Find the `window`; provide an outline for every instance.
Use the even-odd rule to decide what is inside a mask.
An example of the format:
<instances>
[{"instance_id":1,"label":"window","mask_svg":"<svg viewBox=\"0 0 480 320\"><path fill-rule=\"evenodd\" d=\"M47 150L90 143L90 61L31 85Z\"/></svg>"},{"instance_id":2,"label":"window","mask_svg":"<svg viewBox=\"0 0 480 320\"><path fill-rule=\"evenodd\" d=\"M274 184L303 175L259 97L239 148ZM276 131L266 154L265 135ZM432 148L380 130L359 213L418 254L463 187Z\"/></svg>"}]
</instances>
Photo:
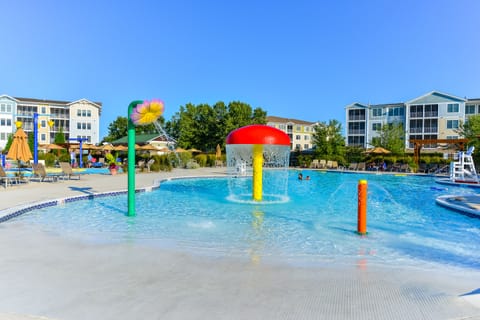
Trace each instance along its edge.
<instances>
[{"instance_id":1,"label":"window","mask_svg":"<svg viewBox=\"0 0 480 320\"><path fill-rule=\"evenodd\" d=\"M374 108L373 107L372 112L373 117L381 117L382 115L382 109L380 108Z\"/></svg>"},{"instance_id":2,"label":"window","mask_svg":"<svg viewBox=\"0 0 480 320\"><path fill-rule=\"evenodd\" d=\"M42 114L46 114L46 107L41 107L41 112Z\"/></svg>"},{"instance_id":3,"label":"window","mask_svg":"<svg viewBox=\"0 0 480 320\"><path fill-rule=\"evenodd\" d=\"M41 141L46 141L46 134L41 134Z\"/></svg>"},{"instance_id":4,"label":"window","mask_svg":"<svg viewBox=\"0 0 480 320\"><path fill-rule=\"evenodd\" d=\"M46 127L46 120L41 120L41 127L44 128Z\"/></svg>"},{"instance_id":5,"label":"window","mask_svg":"<svg viewBox=\"0 0 480 320\"><path fill-rule=\"evenodd\" d=\"M86 110L82 110L82 116L85 117L86 117Z\"/></svg>"},{"instance_id":6,"label":"window","mask_svg":"<svg viewBox=\"0 0 480 320\"><path fill-rule=\"evenodd\" d=\"M12 105L11 104L7 104L7 108L6 111L8 112L12 112Z\"/></svg>"},{"instance_id":7,"label":"window","mask_svg":"<svg viewBox=\"0 0 480 320\"><path fill-rule=\"evenodd\" d=\"M296 149L297 150L301 150L301 145L300 144L296 144L295 150Z\"/></svg>"},{"instance_id":8,"label":"window","mask_svg":"<svg viewBox=\"0 0 480 320\"><path fill-rule=\"evenodd\" d=\"M77 129L81 129L81 124L79 121L77 124Z\"/></svg>"},{"instance_id":9,"label":"window","mask_svg":"<svg viewBox=\"0 0 480 320\"><path fill-rule=\"evenodd\" d=\"M309 140L309 136L308 135L304 135L304 140Z\"/></svg>"},{"instance_id":10,"label":"window","mask_svg":"<svg viewBox=\"0 0 480 320\"><path fill-rule=\"evenodd\" d=\"M459 121L457 120L447 120L447 128L450 129L457 129L459 124Z\"/></svg>"},{"instance_id":11,"label":"window","mask_svg":"<svg viewBox=\"0 0 480 320\"><path fill-rule=\"evenodd\" d=\"M309 145L308 144L304 144L304 149L309 149Z\"/></svg>"},{"instance_id":12,"label":"window","mask_svg":"<svg viewBox=\"0 0 480 320\"><path fill-rule=\"evenodd\" d=\"M465 114L475 114L475 105L466 105Z\"/></svg>"},{"instance_id":13,"label":"window","mask_svg":"<svg viewBox=\"0 0 480 320\"><path fill-rule=\"evenodd\" d=\"M1 126L5 126L6 124L6 119L2 119L4 118L0 119L0 124Z\"/></svg>"},{"instance_id":14,"label":"window","mask_svg":"<svg viewBox=\"0 0 480 320\"><path fill-rule=\"evenodd\" d=\"M381 129L381 125L382 127L381 123L372 123L372 130L375 131L380 131Z\"/></svg>"},{"instance_id":15,"label":"window","mask_svg":"<svg viewBox=\"0 0 480 320\"><path fill-rule=\"evenodd\" d=\"M410 116L411 118L416 117L423 117L423 105L412 105L410 108Z\"/></svg>"},{"instance_id":16,"label":"window","mask_svg":"<svg viewBox=\"0 0 480 320\"><path fill-rule=\"evenodd\" d=\"M0 140L7 140L6 133L2 133L4 132L0 133Z\"/></svg>"},{"instance_id":17,"label":"window","mask_svg":"<svg viewBox=\"0 0 480 320\"><path fill-rule=\"evenodd\" d=\"M86 128L86 123L82 123L82 129L85 130Z\"/></svg>"},{"instance_id":18,"label":"window","mask_svg":"<svg viewBox=\"0 0 480 320\"><path fill-rule=\"evenodd\" d=\"M458 139L458 136L446 136L446 139L450 140L454 140Z\"/></svg>"},{"instance_id":19,"label":"window","mask_svg":"<svg viewBox=\"0 0 480 320\"><path fill-rule=\"evenodd\" d=\"M284 124L280 124L279 127L279 129L284 130L285 130L285 125Z\"/></svg>"},{"instance_id":20,"label":"window","mask_svg":"<svg viewBox=\"0 0 480 320\"><path fill-rule=\"evenodd\" d=\"M79 118L82 114L82 112L79 108L77 111L77 116L79 116Z\"/></svg>"},{"instance_id":21,"label":"window","mask_svg":"<svg viewBox=\"0 0 480 320\"><path fill-rule=\"evenodd\" d=\"M310 132L310 127L306 126L304 128L305 132Z\"/></svg>"},{"instance_id":22,"label":"window","mask_svg":"<svg viewBox=\"0 0 480 320\"><path fill-rule=\"evenodd\" d=\"M1 104L0 107L0 112L5 112L6 110L6 105L5 104Z\"/></svg>"},{"instance_id":23,"label":"window","mask_svg":"<svg viewBox=\"0 0 480 320\"><path fill-rule=\"evenodd\" d=\"M301 136L300 135L296 135L296 140L301 140Z\"/></svg>"},{"instance_id":24,"label":"window","mask_svg":"<svg viewBox=\"0 0 480 320\"><path fill-rule=\"evenodd\" d=\"M297 125L296 127L296 131L301 131L301 126Z\"/></svg>"},{"instance_id":25,"label":"window","mask_svg":"<svg viewBox=\"0 0 480 320\"><path fill-rule=\"evenodd\" d=\"M87 110L87 117L91 117L91 110Z\"/></svg>"},{"instance_id":26,"label":"window","mask_svg":"<svg viewBox=\"0 0 480 320\"><path fill-rule=\"evenodd\" d=\"M91 123L87 123L87 130L91 130Z\"/></svg>"},{"instance_id":27,"label":"window","mask_svg":"<svg viewBox=\"0 0 480 320\"><path fill-rule=\"evenodd\" d=\"M12 126L12 120L11 119L7 119L7 126Z\"/></svg>"},{"instance_id":28,"label":"window","mask_svg":"<svg viewBox=\"0 0 480 320\"><path fill-rule=\"evenodd\" d=\"M447 111L448 113L452 113L459 112L459 104L455 104L457 103L453 104L448 104Z\"/></svg>"}]
</instances>

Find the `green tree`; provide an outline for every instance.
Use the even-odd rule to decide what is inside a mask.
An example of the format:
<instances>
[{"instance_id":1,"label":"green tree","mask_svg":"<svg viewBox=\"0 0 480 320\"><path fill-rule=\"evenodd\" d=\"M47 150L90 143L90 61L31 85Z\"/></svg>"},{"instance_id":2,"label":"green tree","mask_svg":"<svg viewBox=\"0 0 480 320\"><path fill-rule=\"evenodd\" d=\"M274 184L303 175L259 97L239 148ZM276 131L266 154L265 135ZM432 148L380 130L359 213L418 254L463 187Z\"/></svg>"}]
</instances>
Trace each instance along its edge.
<instances>
[{"instance_id":1,"label":"green tree","mask_svg":"<svg viewBox=\"0 0 480 320\"><path fill-rule=\"evenodd\" d=\"M325 122L321 122L315 126L315 130L312 136L314 143L316 147L316 152L317 156L331 160L335 160L341 162L345 162L345 140L341 133L342 129L341 123L337 120L331 120L327 123Z\"/></svg>"},{"instance_id":2,"label":"green tree","mask_svg":"<svg viewBox=\"0 0 480 320\"><path fill-rule=\"evenodd\" d=\"M63 129L63 127L60 127L59 131L55 134L54 141L55 144L65 144L66 141Z\"/></svg>"},{"instance_id":3,"label":"green tree","mask_svg":"<svg viewBox=\"0 0 480 320\"><path fill-rule=\"evenodd\" d=\"M266 123L266 112L259 107L252 111L250 105L240 102L230 102L227 107L222 101L216 103L213 107L207 104L194 105L190 103L185 106L181 106L180 109L165 126L167 133L177 141L178 146L187 149L194 148L210 152L215 150L217 143L224 147L225 139L229 132L240 127L252 124L262 124Z\"/></svg>"},{"instance_id":4,"label":"green tree","mask_svg":"<svg viewBox=\"0 0 480 320\"><path fill-rule=\"evenodd\" d=\"M126 117L118 116L116 120L109 124L108 129L108 135L102 139L104 140L102 141L111 142L124 137L128 135L128 118ZM157 133L162 134L157 129L153 123L145 126L136 126L135 129L136 134L142 134ZM165 119L161 116L157 121L159 125L163 125L165 123Z\"/></svg>"},{"instance_id":5,"label":"green tree","mask_svg":"<svg viewBox=\"0 0 480 320\"><path fill-rule=\"evenodd\" d=\"M480 144L480 115L476 114L478 115L470 115L465 123L460 123L459 128L456 132L461 136L469 140L469 145L473 145L475 146L477 150L479 150Z\"/></svg>"},{"instance_id":6,"label":"green tree","mask_svg":"<svg viewBox=\"0 0 480 320\"><path fill-rule=\"evenodd\" d=\"M13 134L9 134L8 136L6 145L4 149L3 148L3 153L9 152L8 151L13 141Z\"/></svg>"},{"instance_id":7,"label":"green tree","mask_svg":"<svg viewBox=\"0 0 480 320\"><path fill-rule=\"evenodd\" d=\"M375 146L379 146L384 148L390 151L394 154L400 155L404 154L405 150L404 135L404 131L402 123L389 123L383 125L380 131L379 137L372 139L371 144Z\"/></svg>"}]
</instances>

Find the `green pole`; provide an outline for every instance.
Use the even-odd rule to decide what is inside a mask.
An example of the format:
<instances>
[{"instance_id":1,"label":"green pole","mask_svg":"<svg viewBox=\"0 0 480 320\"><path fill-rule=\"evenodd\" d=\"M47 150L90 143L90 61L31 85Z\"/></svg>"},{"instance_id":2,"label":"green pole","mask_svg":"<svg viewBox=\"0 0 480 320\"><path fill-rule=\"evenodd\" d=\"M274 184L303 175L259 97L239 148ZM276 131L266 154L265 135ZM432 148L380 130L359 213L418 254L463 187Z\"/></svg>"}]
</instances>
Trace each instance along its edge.
<instances>
[{"instance_id":1,"label":"green pole","mask_svg":"<svg viewBox=\"0 0 480 320\"><path fill-rule=\"evenodd\" d=\"M128 216L135 216L135 126L130 117L133 110L137 105L144 102L140 100L137 100L130 103L128 107L128 169Z\"/></svg>"}]
</instances>

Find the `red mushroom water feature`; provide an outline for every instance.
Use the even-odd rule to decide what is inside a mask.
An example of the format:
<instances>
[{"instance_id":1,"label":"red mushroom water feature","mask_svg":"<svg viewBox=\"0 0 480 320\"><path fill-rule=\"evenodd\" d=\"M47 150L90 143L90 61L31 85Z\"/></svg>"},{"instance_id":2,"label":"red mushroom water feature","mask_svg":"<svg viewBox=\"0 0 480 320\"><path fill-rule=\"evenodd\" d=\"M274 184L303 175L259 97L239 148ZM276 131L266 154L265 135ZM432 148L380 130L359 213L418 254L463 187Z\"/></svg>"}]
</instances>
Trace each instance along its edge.
<instances>
[{"instance_id":1,"label":"red mushroom water feature","mask_svg":"<svg viewBox=\"0 0 480 320\"><path fill-rule=\"evenodd\" d=\"M265 167L277 169L282 168L288 170L290 150L290 139L286 133L276 128L264 125L249 125L232 131L226 138L227 162L229 173L242 176L252 173L252 197L254 201L262 201L263 193L263 168Z\"/></svg>"}]
</instances>

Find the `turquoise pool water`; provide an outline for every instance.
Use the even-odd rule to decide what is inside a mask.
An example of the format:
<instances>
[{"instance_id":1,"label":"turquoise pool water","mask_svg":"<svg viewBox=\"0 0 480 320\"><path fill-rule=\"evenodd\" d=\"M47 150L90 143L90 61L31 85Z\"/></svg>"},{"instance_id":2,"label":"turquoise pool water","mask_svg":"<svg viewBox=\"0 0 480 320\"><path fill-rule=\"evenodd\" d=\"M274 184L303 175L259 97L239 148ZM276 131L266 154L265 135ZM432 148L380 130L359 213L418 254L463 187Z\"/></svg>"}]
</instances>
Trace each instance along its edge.
<instances>
[{"instance_id":1,"label":"turquoise pool water","mask_svg":"<svg viewBox=\"0 0 480 320\"><path fill-rule=\"evenodd\" d=\"M153 191L137 194L137 217L127 217L127 195L99 198L71 203L27 213L7 223L23 222L46 231L90 241L132 242L214 256L227 256L263 260L281 261L291 264L314 265L328 265L334 263L357 263L366 261L370 264L423 266L432 267L438 264L471 269L480 269L480 219L468 217L436 205L435 198L443 194L465 194L475 192L468 188L439 186L431 177L333 173L303 170L303 176L310 175L311 181L297 181L298 171L290 171L288 179L288 199L283 203L262 203L234 202L230 200L228 178L179 179L162 182L160 188ZM357 184L360 179L368 180L368 235L364 238L356 234L357 214Z\"/></svg>"}]
</instances>

